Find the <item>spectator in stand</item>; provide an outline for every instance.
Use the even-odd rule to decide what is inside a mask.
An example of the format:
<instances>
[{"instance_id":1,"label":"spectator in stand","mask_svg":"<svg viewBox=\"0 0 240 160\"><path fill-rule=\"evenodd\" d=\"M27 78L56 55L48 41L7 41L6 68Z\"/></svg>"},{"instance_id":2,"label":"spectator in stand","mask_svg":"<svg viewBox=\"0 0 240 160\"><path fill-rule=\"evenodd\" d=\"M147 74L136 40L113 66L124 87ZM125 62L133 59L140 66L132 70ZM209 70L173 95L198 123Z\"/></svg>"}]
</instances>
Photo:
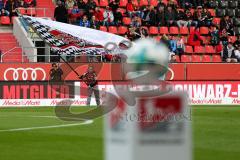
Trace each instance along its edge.
<instances>
[{"instance_id":1,"label":"spectator in stand","mask_svg":"<svg viewBox=\"0 0 240 160\"><path fill-rule=\"evenodd\" d=\"M203 6L204 4L204 0L192 0L193 7L196 8L198 6Z\"/></svg>"},{"instance_id":2,"label":"spectator in stand","mask_svg":"<svg viewBox=\"0 0 240 160\"><path fill-rule=\"evenodd\" d=\"M188 9L192 8L193 4L192 6L192 0L179 0L179 4L181 8Z\"/></svg>"},{"instance_id":3,"label":"spectator in stand","mask_svg":"<svg viewBox=\"0 0 240 160\"><path fill-rule=\"evenodd\" d=\"M133 0L128 0L128 2L126 6L126 11L128 15L128 16L132 18L133 15L135 11L135 7L132 1Z\"/></svg>"},{"instance_id":4,"label":"spectator in stand","mask_svg":"<svg viewBox=\"0 0 240 160\"><path fill-rule=\"evenodd\" d=\"M104 19L103 14L99 7L96 7L95 10L94 15L99 22L101 25Z\"/></svg>"},{"instance_id":5,"label":"spectator in stand","mask_svg":"<svg viewBox=\"0 0 240 160\"><path fill-rule=\"evenodd\" d=\"M121 12L118 11L119 5L119 1L117 0L112 0L109 4L109 6L111 9L113 13L114 17L114 23L117 25L122 24L122 17L123 19Z\"/></svg>"},{"instance_id":6,"label":"spectator in stand","mask_svg":"<svg viewBox=\"0 0 240 160\"><path fill-rule=\"evenodd\" d=\"M4 4L3 0L0 0L0 10L4 9Z\"/></svg>"},{"instance_id":7,"label":"spectator in stand","mask_svg":"<svg viewBox=\"0 0 240 160\"><path fill-rule=\"evenodd\" d=\"M81 20L80 18L80 24L78 24L82 27L88 27L89 28L90 27L90 23L86 15L85 14Z\"/></svg>"},{"instance_id":8,"label":"spectator in stand","mask_svg":"<svg viewBox=\"0 0 240 160\"><path fill-rule=\"evenodd\" d=\"M117 10L115 14L114 15L114 24L116 24L118 26L123 24L122 19L123 21L123 17L121 12Z\"/></svg>"},{"instance_id":9,"label":"spectator in stand","mask_svg":"<svg viewBox=\"0 0 240 160\"><path fill-rule=\"evenodd\" d=\"M196 26L196 24L192 21L193 17L193 16L190 10L186 9L188 10L185 10L186 19L187 23L187 26L190 27L192 25Z\"/></svg>"},{"instance_id":10,"label":"spectator in stand","mask_svg":"<svg viewBox=\"0 0 240 160\"><path fill-rule=\"evenodd\" d=\"M86 4L83 0L79 0L77 1L77 5L80 11L81 9L84 13L86 9Z\"/></svg>"},{"instance_id":11,"label":"spectator in stand","mask_svg":"<svg viewBox=\"0 0 240 160\"><path fill-rule=\"evenodd\" d=\"M192 46L200 46L201 45L203 40L202 39L200 36L199 28L197 26L194 30L194 31L191 32L188 38L188 44Z\"/></svg>"},{"instance_id":12,"label":"spectator in stand","mask_svg":"<svg viewBox=\"0 0 240 160\"><path fill-rule=\"evenodd\" d=\"M220 39L221 41L223 46L227 46L228 44L228 34L226 30L227 29L223 29L220 33Z\"/></svg>"},{"instance_id":13,"label":"spectator in stand","mask_svg":"<svg viewBox=\"0 0 240 160\"><path fill-rule=\"evenodd\" d=\"M61 1L58 1L58 4L56 8L55 9L54 14L54 18L57 20L55 21L66 23L68 23L68 12L64 5L63 5Z\"/></svg>"},{"instance_id":14,"label":"spectator in stand","mask_svg":"<svg viewBox=\"0 0 240 160\"><path fill-rule=\"evenodd\" d=\"M182 54L184 54L185 47L184 40L184 36L181 36L179 35L176 40L177 46L176 54L180 56L180 58Z\"/></svg>"},{"instance_id":15,"label":"spectator in stand","mask_svg":"<svg viewBox=\"0 0 240 160\"><path fill-rule=\"evenodd\" d=\"M173 9L170 5L169 7L168 5L167 10L165 13L165 19L166 23L169 27L172 26L176 25L177 15L176 16L176 11L174 10Z\"/></svg>"},{"instance_id":16,"label":"spectator in stand","mask_svg":"<svg viewBox=\"0 0 240 160\"><path fill-rule=\"evenodd\" d=\"M24 0L25 4L25 7L36 7L36 0Z\"/></svg>"},{"instance_id":17,"label":"spectator in stand","mask_svg":"<svg viewBox=\"0 0 240 160\"><path fill-rule=\"evenodd\" d=\"M212 17L210 12L205 8L204 7L202 14L203 24L202 25L210 27L212 24L213 17Z\"/></svg>"},{"instance_id":18,"label":"spectator in stand","mask_svg":"<svg viewBox=\"0 0 240 160\"><path fill-rule=\"evenodd\" d=\"M17 5L18 7L27 8L27 6L25 2L23 1L25 0L18 0L17 3Z\"/></svg>"},{"instance_id":19,"label":"spectator in stand","mask_svg":"<svg viewBox=\"0 0 240 160\"><path fill-rule=\"evenodd\" d=\"M86 3L82 0L78 0L77 3L77 4L79 11L79 15L81 16L85 13L86 9Z\"/></svg>"},{"instance_id":20,"label":"spectator in stand","mask_svg":"<svg viewBox=\"0 0 240 160\"><path fill-rule=\"evenodd\" d=\"M88 0L88 2L86 4L86 14L88 17L90 19L94 13L95 9L97 6L96 2L93 0Z\"/></svg>"},{"instance_id":21,"label":"spectator in stand","mask_svg":"<svg viewBox=\"0 0 240 160\"><path fill-rule=\"evenodd\" d=\"M177 47L177 41L176 41L174 36L169 36L169 48L170 52L176 53Z\"/></svg>"},{"instance_id":22,"label":"spectator in stand","mask_svg":"<svg viewBox=\"0 0 240 160\"><path fill-rule=\"evenodd\" d=\"M66 9L68 10L72 10L75 4L75 1L73 0L66 0L65 5Z\"/></svg>"},{"instance_id":23,"label":"spectator in stand","mask_svg":"<svg viewBox=\"0 0 240 160\"><path fill-rule=\"evenodd\" d=\"M193 22L196 28L197 27L204 26L204 23L205 17L202 16L204 16L202 6L198 6L193 15Z\"/></svg>"},{"instance_id":24,"label":"spectator in stand","mask_svg":"<svg viewBox=\"0 0 240 160\"><path fill-rule=\"evenodd\" d=\"M161 7L163 7L165 10L166 5L161 1L163 0L158 0L158 3L156 8L159 9Z\"/></svg>"},{"instance_id":25,"label":"spectator in stand","mask_svg":"<svg viewBox=\"0 0 240 160\"><path fill-rule=\"evenodd\" d=\"M13 0L7 0L5 3L4 9L8 11L9 12L9 16L12 17L13 16L17 16L16 10L17 6L17 3Z\"/></svg>"},{"instance_id":26,"label":"spectator in stand","mask_svg":"<svg viewBox=\"0 0 240 160\"><path fill-rule=\"evenodd\" d=\"M134 16L131 23L131 26L138 28L142 25L141 18L137 16Z\"/></svg>"},{"instance_id":27,"label":"spectator in stand","mask_svg":"<svg viewBox=\"0 0 240 160\"><path fill-rule=\"evenodd\" d=\"M9 16L9 12L3 8L2 10L1 8L0 16Z\"/></svg>"},{"instance_id":28,"label":"spectator in stand","mask_svg":"<svg viewBox=\"0 0 240 160\"><path fill-rule=\"evenodd\" d=\"M70 18L69 19L69 23L76 23L76 21L79 17L80 19L80 10L79 10L77 5L74 5L73 10L72 8L71 12L69 16Z\"/></svg>"},{"instance_id":29,"label":"spectator in stand","mask_svg":"<svg viewBox=\"0 0 240 160\"><path fill-rule=\"evenodd\" d=\"M136 29L135 27L130 27L127 32L125 36L127 38L131 41L133 41L139 39L139 35L137 34Z\"/></svg>"},{"instance_id":30,"label":"spectator in stand","mask_svg":"<svg viewBox=\"0 0 240 160\"><path fill-rule=\"evenodd\" d=\"M234 47L237 48L238 48L239 45L240 47L240 36L238 36L236 41L234 43Z\"/></svg>"},{"instance_id":31,"label":"spectator in stand","mask_svg":"<svg viewBox=\"0 0 240 160\"><path fill-rule=\"evenodd\" d=\"M167 48L168 47L169 49L170 46L169 41L169 37L165 34L164 34L161 39L160 42L161 43L165 44Z\"/></svg>"},{"instance_id":32,"label":"spectator in stand","mask_svg":"<svg viewBox=\"0 0 240 160\"><path fill-rule=\"evenodd\" d=\"M115 12L116 14L118 7L119 9L119 1L113 0L109 3L109 6L111 9L114 15L115 15Z\"/></svg>"},{"instance_id":33,"label":"spectator in stand","mask_svg":"<svg viewBox=\"0 0 240 160\"><path fill-rule=\"evenodd\" d=\"M240 62L240 45L239 45L235 48L234 52L234 56L235 55L238 62Z\"/></svg>"},{"instance_id":34,"label":"spectator in stand","mask_svg":"<svg viewBox=\"0 0 240 160\"><path fill-rule=\"evenodd\" d=\"M149 35L147 29L143 27L138 27L140 28L137 28L135 32L137 33L137 38L147 38Z\"/></svg>"},{"instance_id":35,"label":"spectator in stand","mask_svg":"<svg viewBox=\"0 0 240 160\"><path fill-rule=\"evenodd\" d=\"M112 12L109 8L109 6L106 6L106 8L103 14L104 20L103 25L107 26L114 25L114 16Z\"/></svg>"},{"instance_id":36,"label":"spectator in stand","mask_svg":"<svg viewBox=\"0 0 240 160\"><path fill-rule=\"evenodd\" d=\"M94 29L99 29L100 28L100 24L98 20L97 20L95 16L92 16L91 20L90 21L90 27Z\"/></svg>"},{"instance_id":37,"label":"spectator in stand","mask_svg":"<svg viewBox=\"0 0 240 160\"><path fill-rule=\"evenodd\" d=\"M222 58L224 62L229 62L227 63L232 62L237 62L237 58L234 52L235 49L234 48L232 43L230 43L232 42L228 43L228 45L224 47L222 55Z\"/></svg>"},{"instance_id":38,"label":"spectator in stand","mask_svg":"<svg viewBox=\"0 0 240 160\"><path fill-rule=\"evenodd\" d=\"M219 31L216 26L212 26L211 29L210 33L209 34L211 38L210 43L211 45L215 46L219 45L220 41L220 35Z\"/></svg>"},{"instance_id":39,"label":"spectator in stand","mask_svg":"<svg viewBox=\"0 0 240 160\"><path fill-rule=\"evenodd\" d=\"M240 46L238 45L234 50L234 54L237 60L237 62L240 62Z\"/></svg>"},{"instance_id":40,"label":"spectator in stand","mask_svg":"<svg viewBox=\"0 0 240 160\"><path fill-rule=\"evenodd\" d=\"M165 26L166 24L165 19L165 15L164 17L165 13L165 9L164 6L160 6L157 10L156 18L157 26Z\"/></svg>"},{"instance_id":41,"label":"spectator in stand","mask_svg":"<svg viewBox=\"0 0 240 160\"><path fill-rule=\"evenodd\" d=\"M184 26L185 27L189 26L188 25L187 17L185 13L186 12L184 12L180 10L176 11L178 12L177 16L178 14L177 20L178 18L177 23L177 24L179 28Z\"/></svg>"},{"instance_id":42,"label":"spectator in stand","mask_svg":"<svg viewBox=\"0 0 240 160\"><path fill-rule=\"evenodd\" d=\"M143 19L146 25L154 26L157 25L157 16L156 11L153 6L150 6L148 11L147 11L145 16L144 14L144 19Z\"/></svg>"},{"instance_id":43,"label":"spectator in stand","mask_svg":"<svg viewBox=\"0 0 240 160\"><path fill-rule=\"evenodd\" d=\"M168 5L169 7L170 5L175 12L177 8L177 4L175 0L169 0L168 3L167 7Z\"/></svg>"},{"instance_id":44,"label":"spectator in stand","mask_svg":"<svg viewBox=\"0 0 240 160\"><path fill-rule=\"evenodd\" d=\"M230 35L234 35L233 27L234 29L234 27L232 19L231 20L227 14L225 17L221 19L220 24L220 30L226 29L227 33Z\"/></svg>"}]
</instances>

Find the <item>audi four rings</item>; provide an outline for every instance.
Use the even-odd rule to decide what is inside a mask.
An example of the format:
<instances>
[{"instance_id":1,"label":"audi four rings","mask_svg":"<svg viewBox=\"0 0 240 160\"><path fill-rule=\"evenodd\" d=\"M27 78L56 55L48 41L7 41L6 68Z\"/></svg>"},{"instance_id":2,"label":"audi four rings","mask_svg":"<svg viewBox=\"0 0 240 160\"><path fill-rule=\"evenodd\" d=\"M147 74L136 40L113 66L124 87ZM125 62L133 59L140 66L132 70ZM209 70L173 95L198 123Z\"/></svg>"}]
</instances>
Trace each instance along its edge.
<instances>
[{"instance_id":1,"label":"audi four rings","mask_svg":"<svg viewBox=\"0 0 240 160\"><path fill-rule=\"evenodd\" d=\"M5 70L4 75L4 80L8 80L10 76L12 76L12 80L16 81L21 79L19 78L22 78L22 80L34 80L32 81L41 80L46 80L46 73L44 69L39 67L37 68L9 68ZM9 73L13 72L13 74L12 75ZM41 78L40 76L39 74L41 74ZM32 73L29 73L30 72Z\"/></svg>"}]
</instances>

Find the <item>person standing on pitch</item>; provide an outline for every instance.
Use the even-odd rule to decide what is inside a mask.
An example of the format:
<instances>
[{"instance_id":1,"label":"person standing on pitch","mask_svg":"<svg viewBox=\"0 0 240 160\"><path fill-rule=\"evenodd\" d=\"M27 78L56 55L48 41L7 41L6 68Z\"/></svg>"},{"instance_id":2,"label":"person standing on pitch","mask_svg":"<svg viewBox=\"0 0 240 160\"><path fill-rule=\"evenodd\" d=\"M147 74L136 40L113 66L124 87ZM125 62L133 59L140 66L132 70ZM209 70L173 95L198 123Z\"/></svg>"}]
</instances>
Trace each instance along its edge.
<instances>
[{"instance_id":1,"label":"person standing on pitch","mask_svg":"<svg viewBox=\"0 0 240 160\"><path fill-rule=\"evenodd\" d=\"M87 105L90 105L92 93L94 93L96 101L96 103L99 107L100 103L99 94L98 85L97 87L98 82L96 78L97 77L96 73L93 68L93 66L89 66L87 72L80 76L78 77L81 79L85 82L88 87L88 94L87 101Z\"/></svg>"}]
</instances>

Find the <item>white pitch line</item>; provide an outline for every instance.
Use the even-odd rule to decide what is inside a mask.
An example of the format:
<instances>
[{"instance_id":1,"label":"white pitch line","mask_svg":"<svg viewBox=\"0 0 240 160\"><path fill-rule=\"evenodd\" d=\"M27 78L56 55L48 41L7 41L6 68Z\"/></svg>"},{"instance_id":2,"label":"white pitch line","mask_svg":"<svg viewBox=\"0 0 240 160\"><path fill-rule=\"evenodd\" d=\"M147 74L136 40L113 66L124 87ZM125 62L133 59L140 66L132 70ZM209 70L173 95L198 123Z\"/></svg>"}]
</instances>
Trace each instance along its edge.
<instances>
[{"instance_id":1,"label":"white pitch line","mask_svg":"<svg viewBox=\"0 0 240 160\"><path fill-rule=\"evenodd\" d=\"M8 129L4 130L0 130L0 132L8 132L23 131L31 130L42 129L56 128L69 127L74 126L87 125L91 124L95 121L91 120L86 120L86 121L79 123L66 124L60 125L56 125L46 126L36 127L22 128ZM30 116L32 117L36 117L49 118L57 118L54 116Z\"/></svg>"}]
</instances>

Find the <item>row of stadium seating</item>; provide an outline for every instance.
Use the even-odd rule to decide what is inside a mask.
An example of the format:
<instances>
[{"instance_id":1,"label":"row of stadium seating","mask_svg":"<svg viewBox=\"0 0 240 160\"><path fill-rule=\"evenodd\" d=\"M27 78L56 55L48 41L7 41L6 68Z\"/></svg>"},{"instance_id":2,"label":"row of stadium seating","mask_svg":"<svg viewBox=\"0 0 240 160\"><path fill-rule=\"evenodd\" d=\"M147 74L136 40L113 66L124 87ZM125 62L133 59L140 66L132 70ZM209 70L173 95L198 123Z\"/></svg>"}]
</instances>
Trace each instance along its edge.
<instances>
[{"instance_id":1,"label":"row of stadium seating","mask_svg":"<svg viewBox=\"0 0 240 160\"><path fill-rule=\"evenodd\" d=\"M215 55L209 56L211 55L190 55L192 56L188 55L182 55L180 60L180 58L177 54L176 57L176 62L191 63L191 62L194 63L200 63L202 62L207 63L216 62L214 63L221 62L222 62L221 56L219 55Z\"/></svg>"}]
</instances>

